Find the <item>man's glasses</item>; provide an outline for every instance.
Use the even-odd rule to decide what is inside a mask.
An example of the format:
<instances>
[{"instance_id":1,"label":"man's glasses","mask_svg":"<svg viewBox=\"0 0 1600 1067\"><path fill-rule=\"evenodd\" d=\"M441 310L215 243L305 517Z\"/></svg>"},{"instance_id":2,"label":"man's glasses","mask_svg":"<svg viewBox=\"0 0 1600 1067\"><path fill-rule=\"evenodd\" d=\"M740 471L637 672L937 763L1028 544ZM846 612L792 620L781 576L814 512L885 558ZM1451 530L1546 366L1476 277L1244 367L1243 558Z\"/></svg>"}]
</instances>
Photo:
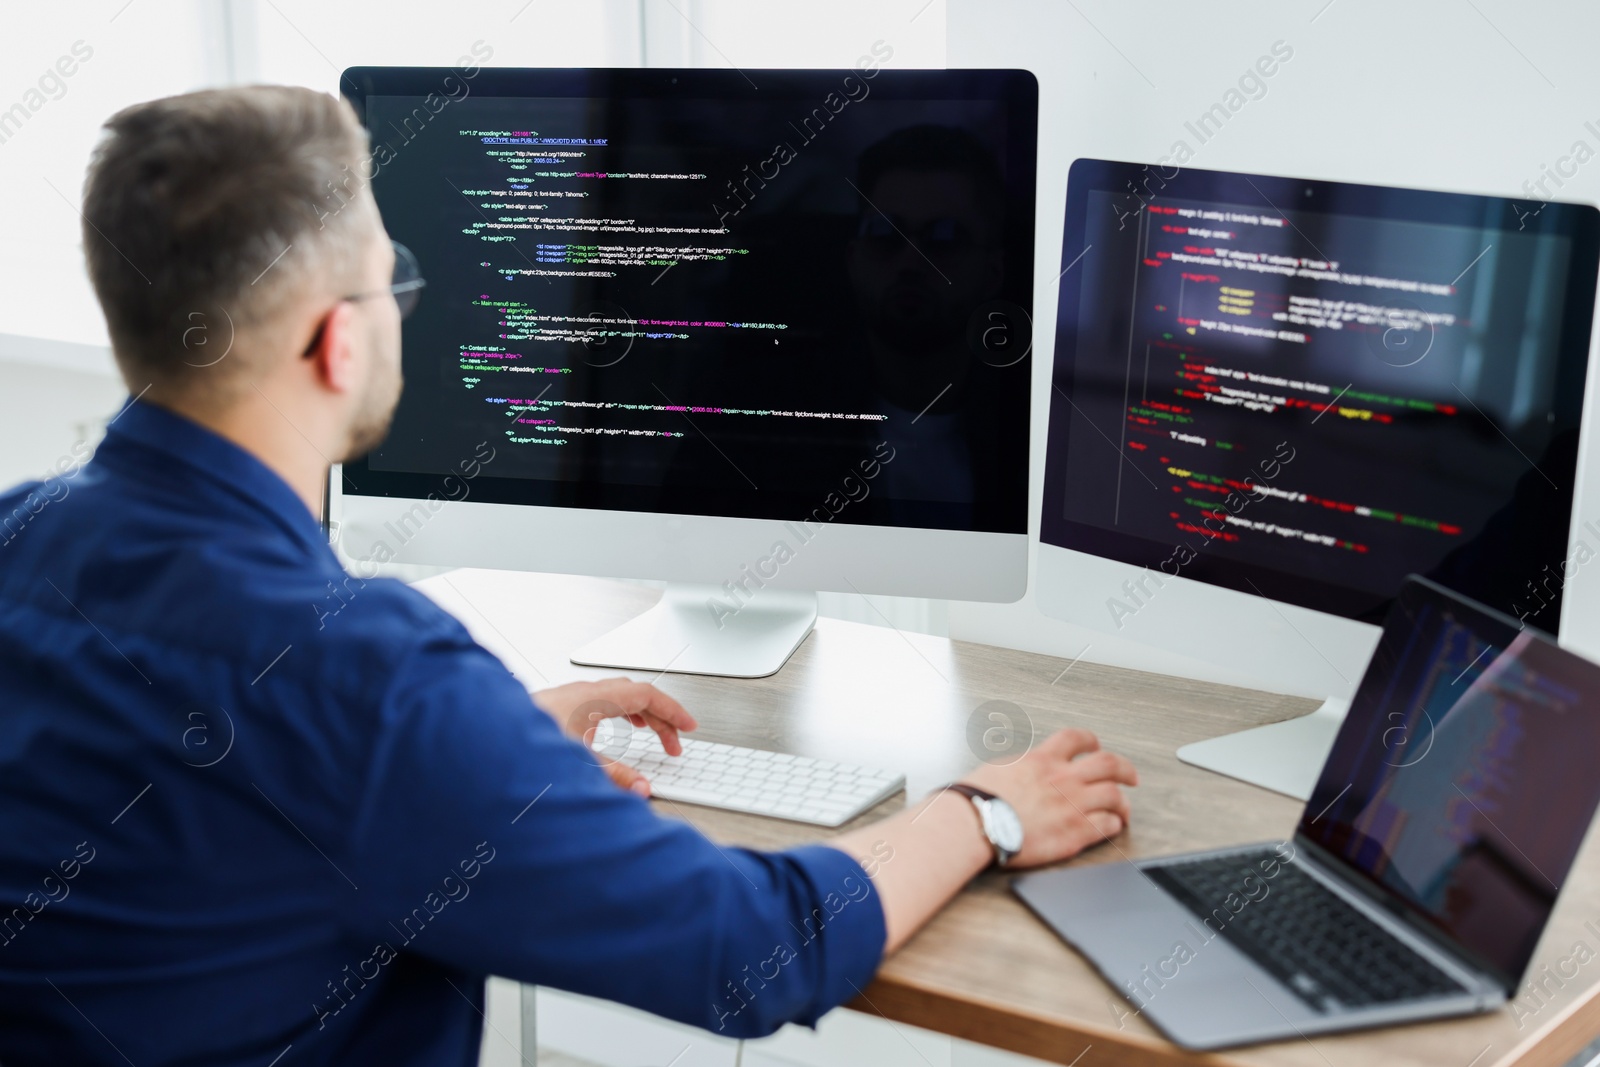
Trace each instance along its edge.
<instances>
[{"instance_id":1,"label":"man's glasses","mask_svg":"<svg viewBox=\"0 0 1600 1067\"><path fill-rule=\"evenodd\" d=\"M401 319L408 316L415 308L420 300L421 290L426 284L414 254L403 244L390 240L395 255L391 285L385 289L344 296L345 301L358 301L385 295L394 295Z\"/></svg>"},{"instance_id":2,"label":"man's glasses","mask_svg":"<svg viewBox=\"0 0 1600 1067\"><path fill-rule=\"evenodd\" d=\"M902 224L875 211L861 219L857 229L857 238L868 251L885 258L898 254L908 246L932 256L946 257L964 254L982 244L968 227L956 219L945 217L935 218L917 226Z\"/></svg>"},{"instance_id":3,"label":"man's glasses","mask_svg":"<svg viewBox=\"0 0 1600 1067\"><path fill-rule=\"evenodd\" d=\"M391 283L387 288L343 296L340 301L356 302L383 296L393 296L401 319L406 318L416 307L420 300L421 290L426 284L415 256L407 247L396 241L390 240L395 255ZM303 352L303 356L309 356L320 343L327 320L324 316Z\"/></svg>"}]
</instances>

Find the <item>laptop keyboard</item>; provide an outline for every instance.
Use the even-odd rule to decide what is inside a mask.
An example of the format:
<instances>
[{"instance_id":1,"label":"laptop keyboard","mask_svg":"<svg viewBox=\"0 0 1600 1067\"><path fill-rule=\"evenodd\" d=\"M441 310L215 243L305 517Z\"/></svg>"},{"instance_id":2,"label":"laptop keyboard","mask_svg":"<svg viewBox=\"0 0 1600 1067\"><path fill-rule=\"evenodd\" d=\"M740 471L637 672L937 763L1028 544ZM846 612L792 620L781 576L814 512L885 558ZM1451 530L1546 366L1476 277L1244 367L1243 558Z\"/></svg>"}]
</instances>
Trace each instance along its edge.
<instances>
[{"instance_id":1,"label":"laptop keyboard","mask_svg":"<svg viewBox=\"0 0 1600 1067\"><path fill-rule=\"evenodd\" d=\"M1391 1003L1467 991L1460 985L1321 883L1272 849L1145 867L1149 876L1206 924L1207 936L1220 933L1319 1012ZM1265 878L1259 862L1268 858L1279 863L1275 877ZM1244 902L1237 914L1225 903L1232 894L1235 907Z\"/></svg>"}]
</instances>

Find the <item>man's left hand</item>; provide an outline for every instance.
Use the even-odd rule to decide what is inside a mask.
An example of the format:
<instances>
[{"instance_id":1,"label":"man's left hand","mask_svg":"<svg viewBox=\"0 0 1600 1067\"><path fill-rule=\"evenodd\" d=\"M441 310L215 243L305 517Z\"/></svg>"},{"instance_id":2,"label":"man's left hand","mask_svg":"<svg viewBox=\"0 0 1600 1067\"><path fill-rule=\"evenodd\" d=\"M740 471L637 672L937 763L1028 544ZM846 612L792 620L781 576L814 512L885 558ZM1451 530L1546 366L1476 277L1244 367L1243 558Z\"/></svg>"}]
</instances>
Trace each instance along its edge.
<instances>
[{"instance_id":1,"label":"man's left hand","mask_svg":"<svg viewBox=\"0 0 1600 1067\"><path fill-rule=\"evenodd\" d=\"M625 718L635 727L649 726L658 736L668 755L682 755L679 731L692 731L699 725L680 703L651 684L619 677L606 680L574 682L533 693L536 704L553 717L568 735L589 744L603 721L610 718ZM642 796L650 796L649 781L637 770L616 760L603 761L607 773L618 785Z\"/></svg>"}]
</instances>

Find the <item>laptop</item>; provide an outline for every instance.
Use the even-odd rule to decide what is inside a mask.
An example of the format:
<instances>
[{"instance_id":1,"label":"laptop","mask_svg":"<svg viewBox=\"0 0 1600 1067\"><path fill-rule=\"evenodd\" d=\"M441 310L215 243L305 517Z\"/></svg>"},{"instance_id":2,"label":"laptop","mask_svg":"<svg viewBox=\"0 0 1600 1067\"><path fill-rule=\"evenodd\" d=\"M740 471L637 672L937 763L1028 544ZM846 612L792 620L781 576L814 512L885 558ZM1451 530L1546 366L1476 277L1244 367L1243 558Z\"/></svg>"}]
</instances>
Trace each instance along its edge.
<instances>
[{"instance_id":1,"label":"laptop","mask_svg":"<svg viewBox=\"0 0 1600 1067\"><path fill-rule=\"evenodd\" d=\"M1162 858L1044 871L1017 879L1013 889L1033 911L1087 958L1142 1016L1183 1047L1201 1050L1491 1010L1514 996L1600 801L1594 754L1600 750L1600 666L1562 649L1547 636L1424 579L1411 577L1386 617L1380 641L1292 839Z\"/></svg>"}]
</instances>

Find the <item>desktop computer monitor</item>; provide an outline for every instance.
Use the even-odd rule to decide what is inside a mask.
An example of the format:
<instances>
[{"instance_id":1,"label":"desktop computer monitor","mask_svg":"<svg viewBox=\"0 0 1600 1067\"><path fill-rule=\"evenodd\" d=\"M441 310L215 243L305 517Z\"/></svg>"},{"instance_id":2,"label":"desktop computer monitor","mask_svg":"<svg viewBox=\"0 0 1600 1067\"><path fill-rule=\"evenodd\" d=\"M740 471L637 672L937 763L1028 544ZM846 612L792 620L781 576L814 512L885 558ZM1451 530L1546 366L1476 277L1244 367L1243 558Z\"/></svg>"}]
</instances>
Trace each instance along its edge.
<instances>
[{"instance_id":1,"label":"desktop computer monitor","mask_svg":"<svg viewBox=\"0 0 1600 1067\"><path fill-rule=\"evenodd\" d=\"M664 580L669 587L653 610L572 655L575 663L754 677L776 671L813 626L817 591L1011 601L1026 591L1028 440L1037 86L1027 71L880 70L881 48L847 71L350 68L342 87L370 133L373 153L365 174L391 236L414 252L428 286L403 331L404 392L386 440L335 478L339 544L350 557Z\"/></svg>"},{"instance_id":2,"label":"desktop computer monitor","mask_svg":"<svg viewBox=\"0 0 1600 1067\"><path fill-rule=\"evenodd\" d=\"M1314 715L1184 747L1181 759L1305 798L1405 576L1416 572L1554 635L1560 627L1600 244L1595 207L1079 159L1069 173L1036 594L1043 612L1220 666L1276 691L1329 699ZM1421 753L1430 739L1398 735L1385 741Z\"/></svg>"}]
</instances>

